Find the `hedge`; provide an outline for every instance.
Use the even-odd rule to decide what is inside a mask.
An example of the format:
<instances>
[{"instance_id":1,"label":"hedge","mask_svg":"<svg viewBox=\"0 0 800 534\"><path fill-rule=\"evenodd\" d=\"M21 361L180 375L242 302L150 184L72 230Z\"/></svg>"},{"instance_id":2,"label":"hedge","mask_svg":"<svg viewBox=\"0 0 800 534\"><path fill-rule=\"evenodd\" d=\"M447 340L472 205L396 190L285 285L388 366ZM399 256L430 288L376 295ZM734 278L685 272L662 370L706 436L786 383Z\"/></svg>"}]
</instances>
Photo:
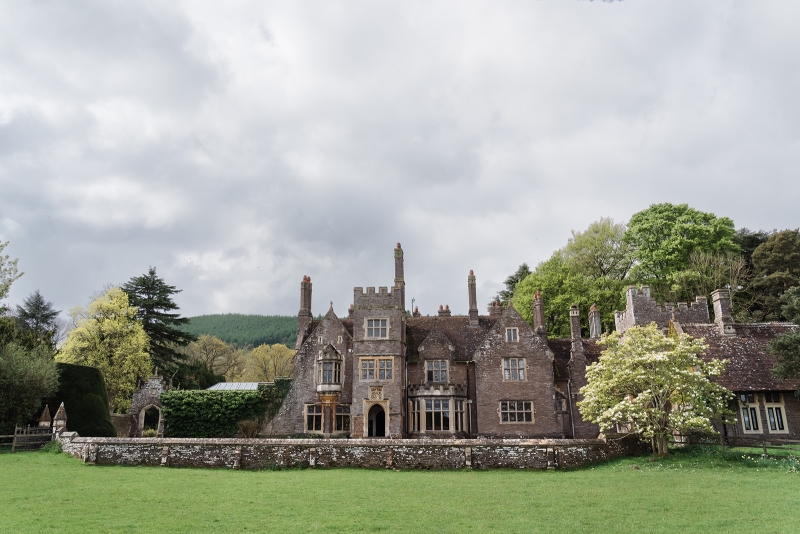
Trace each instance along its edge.
<instances>
[{"instance_id":1,"label":"hedge","mask_svg":"<svg viewBox=\"0 0 800 534\"><path fill-rule=\"evenodd\" d=\"M278 379L274 385L263 386L256 391L171 390L161 394L162 412L165 422L165 435L172 437L232 437L238 432L237 423L243 420L276 414L292 380Z\"/></svg>"}]
</instances>

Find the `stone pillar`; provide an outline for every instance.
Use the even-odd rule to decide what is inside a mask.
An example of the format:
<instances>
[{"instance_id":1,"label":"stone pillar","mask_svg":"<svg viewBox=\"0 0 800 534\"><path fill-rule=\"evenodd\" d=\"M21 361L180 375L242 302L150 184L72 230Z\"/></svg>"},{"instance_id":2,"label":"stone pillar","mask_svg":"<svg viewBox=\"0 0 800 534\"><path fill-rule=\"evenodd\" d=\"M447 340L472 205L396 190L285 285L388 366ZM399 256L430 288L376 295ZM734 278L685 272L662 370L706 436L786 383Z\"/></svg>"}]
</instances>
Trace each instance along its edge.
<instances>
[{"instance_id":1,"label":"stone pillar","mask_svg":"<svg viewBox=\"0 0 800 534\"><path fill-rule=\"evenodd\" d=\"M298 313L298 332L295 350L299 350L306 336L307 330L313 318L311 310L312 286L310 276L304 275L301 284L300 309Z\"/></svg>"},{"instance_id":2,"label":"stone pillar","mask_svg":"<svg viewBox=\"0 0 800 534\"><path fill-rule=\"evenodd\" d=\"M469 323L470 327L479 327L479 319L477 303L476 284L476 278L472 269L470 270L468 278L469 309Z\"/></svg>"},{"instance_id":3,"label":"stone pillar","mask_svg":"<svg viewBox=\"0 0 800 534\"><path fill-rule=\"evenodd\" d=\"M722 334L726 336L736 336L736 331L734 325L734 321L731 312L731 302L730 291L727 289L717 289L712 294L712 300L714 312L714 319Z\"/></svg>"}]
</instances>

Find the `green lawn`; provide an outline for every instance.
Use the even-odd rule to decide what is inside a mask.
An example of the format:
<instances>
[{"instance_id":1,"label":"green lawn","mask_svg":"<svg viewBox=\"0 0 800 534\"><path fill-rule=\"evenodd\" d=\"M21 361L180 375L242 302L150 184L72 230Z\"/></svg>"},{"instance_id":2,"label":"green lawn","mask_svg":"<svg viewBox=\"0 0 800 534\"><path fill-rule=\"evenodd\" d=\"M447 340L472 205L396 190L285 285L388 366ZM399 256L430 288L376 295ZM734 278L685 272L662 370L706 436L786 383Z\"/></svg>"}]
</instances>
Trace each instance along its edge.
<instances>
[{"instance_id":1,"label":"green lawn","mask_svg":"<svg viewBox=\"0 0 800 534\"><path fill-rule=\"evenodd\" d=\"M89 466L62 454L39 452L0 455L0 532L224 532L387 531L424 532L743 532L753 533L800 532L800 474L786 472L798 463L790 458L762 461L756 455L744 460L741 451L724 456L714 449L697 449L675 454L665 461L649 462L647 458L624 459L571 471L541 472L500 470L490 471L402 471L339 469L323 470L246 471L104 466Z\"/></svg>"}]
</instances>

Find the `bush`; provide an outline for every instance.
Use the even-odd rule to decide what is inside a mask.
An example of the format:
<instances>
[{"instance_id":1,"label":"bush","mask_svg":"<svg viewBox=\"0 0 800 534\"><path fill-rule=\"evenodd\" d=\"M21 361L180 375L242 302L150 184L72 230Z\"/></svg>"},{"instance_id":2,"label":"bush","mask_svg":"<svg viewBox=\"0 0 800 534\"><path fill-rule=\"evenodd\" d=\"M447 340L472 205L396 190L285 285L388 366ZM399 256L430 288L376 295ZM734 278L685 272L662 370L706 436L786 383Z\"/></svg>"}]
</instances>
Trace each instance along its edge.
<instances>
[{"instance_id":1,"label":"bush","mask_svg":"<svg viewBox=\"0 0 800 534\"><path fill-rule=\"evenodd\" d=\"M288 385L284 383L263 387L256 391L170 390L160 396L165 424L165 435L172 437L233 437L239 429L238 423L244 420L262 417L266 414L272 415L276 413L288 389Z\"/></svg>"},{"instance_id":2,"label":"bush","mask_svg":"<svg viewBox=\"0 0 800 534\"><path fill-rule=\"evenodd\" d=\"M142 432L142 437L144 438L148 438L157 437L158 433L156 429L147 429Z\"/></svg>"},{"instance_id":3,"label":"bush","mask_svg":"<svg viewBox=\"0 0 800 534\"><path fill-rule=\"evenodd\" d=\"M29 422L41 413L40 407L43 399L53 394L58 385L58 371L54 362L52 351L45 345L36 345L32 349L14 342L0 343L0 434L12 433L16 424L23 425Z\"/></svg>"},{"instance_id":4,"label":"bush","mask_svg":"<svg viewBox=\"0 0 800 534\"><path fill-rule=\"evenodd\" d=\"M105 385L102 375L97 368L58 362L57 366L60 374L59 387L54 397L46 401L52 415L55 414L60 404L64 402L67 418L67 430L76 432L82 437L116 437L116 431L111 420L107 394Z\"/></svg>"},{"instance_id":5,"label":"bush","mask_svg":"<svg viewBox=\"0 0 800 534\"><path fill-rule=\"evenodd\" d=\"M63 452L62 446L60 441L52 441L45 444L38 452L53 453L59 453Z\"/></svg>"}]
</instances>

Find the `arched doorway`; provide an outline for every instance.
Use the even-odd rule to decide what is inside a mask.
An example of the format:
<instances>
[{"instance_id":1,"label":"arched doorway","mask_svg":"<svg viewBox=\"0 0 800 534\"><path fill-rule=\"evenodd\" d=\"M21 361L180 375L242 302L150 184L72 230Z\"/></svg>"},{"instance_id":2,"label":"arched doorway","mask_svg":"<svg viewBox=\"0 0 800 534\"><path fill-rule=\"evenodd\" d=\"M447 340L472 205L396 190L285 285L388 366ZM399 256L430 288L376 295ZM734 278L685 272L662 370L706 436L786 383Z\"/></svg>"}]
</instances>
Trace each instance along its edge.
<instances>
[{"instance_id":1,"label":"arched doorway","mask_svg":"<svg viewBox=\"0 0 800 534\"><path fill-rule=\"evenodd\" d=\"M383 437L386 435L385 428L385 411L381 405L376 404L371 407L368 413L368 437Z\"/></svg>"},{"instance_id":2,"label":"arched doorway","mask_svg":"<svg viewBox=\"0 0 800 534\"><path fill-rule=\"evenodd\" d=\"M163 436L163 421L160 407L151 404L142 408L139 413L138 421L139 437L146 431L155 431L155 435L159 437Z\"/></svg>"}]
</instances>

